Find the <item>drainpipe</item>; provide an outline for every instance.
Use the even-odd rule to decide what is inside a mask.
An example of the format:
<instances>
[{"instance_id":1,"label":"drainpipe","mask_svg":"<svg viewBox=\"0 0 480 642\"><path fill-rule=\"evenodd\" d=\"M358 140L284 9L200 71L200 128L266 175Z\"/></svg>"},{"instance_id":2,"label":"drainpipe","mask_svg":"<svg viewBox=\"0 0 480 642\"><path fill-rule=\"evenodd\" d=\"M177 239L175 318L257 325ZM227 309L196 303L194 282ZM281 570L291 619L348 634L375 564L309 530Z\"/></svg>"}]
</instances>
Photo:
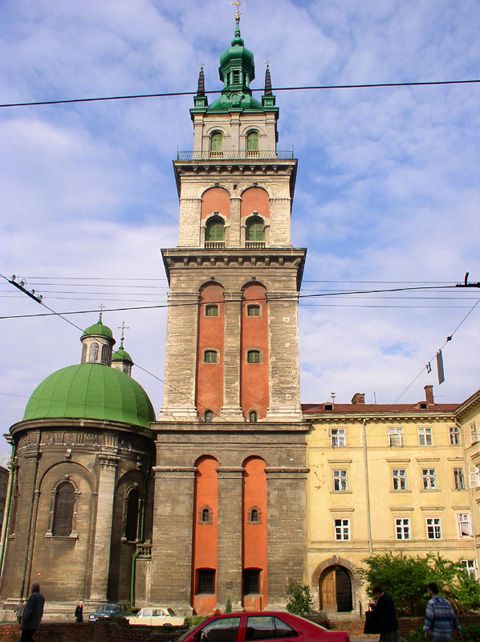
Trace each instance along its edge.
<instances>
[{"instance_id":1,"label":"drainpipe","mask_svg":"<svg viewBox=\"0 0 480 642\"><path fill-rule=\"evenodd\" d=\"M472 524L472 529L473 541L475 553L475 559L477 567L477 574L479 567L479 552L477 546L476 527L476 523L474 509L475 504L473 496L473 492L470 481L470 466L467 459L466 445L462 426L456 418L455 423L458 428L460 432L463 449L464 456L464 460L467 470L466 469L467 475L468 491L470 508Z\"/></svg>"},{"instance_id":2,"label":"drainpipe","mask_svg":"<svg viewBox=\"0 0 480 642\"><path fill-rule=\"evenodd\" d=\"M143 543L144 536L145 514L145 508L147 497L147 492L151 469L151 454L149 451L147 463L147 475L146 475L142 502L140 516L140 522L139 541ZM137 545L136 551L132 557L131 574L130 597L130 608L133 609L135 605L135 591L136 569L136 561L140 554L140 550Z\"/></svg>"},{"instance_id":3,"label":"drainpipe","mask_svg":"<svg viewBox=\"0 0 480 642\"><path fill-rule=\"evenodd\" d=\"M14 463L16 452L16 446L15 442L11 442L12 448L9 470L9 478L6 498L4 515L1 534L0 557L0 577L3 577L3 568L5 559L8 525L11 507L13 486L15 473L15 468Z\"/></svg>"},{"instance_id":4,"label":"drainpipe","mask_svg":"<svg viewBox=\"0 0 480 642\"><path fill-rule=\"evenodd\" d=\"M363 426L363 437L364 455L365 477L366 492L367 514L368 542L369 551L371 554L373 550L372 541L371 514L370 501L369 478L368 456L367 435L366 427L367 425L367 420L363 418L362 422Z\"/></svg>"}]
</instances>

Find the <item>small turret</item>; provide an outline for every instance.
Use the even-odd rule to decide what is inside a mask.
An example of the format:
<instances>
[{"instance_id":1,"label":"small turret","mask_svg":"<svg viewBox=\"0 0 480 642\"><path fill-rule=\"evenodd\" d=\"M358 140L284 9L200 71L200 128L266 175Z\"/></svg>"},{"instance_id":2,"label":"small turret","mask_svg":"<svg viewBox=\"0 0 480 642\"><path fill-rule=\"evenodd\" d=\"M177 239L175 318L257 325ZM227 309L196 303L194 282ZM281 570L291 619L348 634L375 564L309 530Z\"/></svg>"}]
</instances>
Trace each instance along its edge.
<instances>
[{"instance_id":1,"label":"small turret","mask_svg":"<svg viewBox=\"0 0 480 642\"><path fill-rule=\"evenodd\" d=\"M194 99L194 109L205 109L208 105L208 99L205 92L205 80L204 69L201 65L198 80L197 89L197 93Z\"/></svg>"},{"instance_id":2,"label":"small turret","mask_svg":"<svg viewBox=\"0 0 480 642\"><path fill-rule=\"evenodd\" d=\"M264 93L262 97L262 107L267 108L275 107L275 103L276 101L275 97L272 92L272 84L269 63L267 62L265 74L265 84Z\"/></svg>"},{"instance_id":3,"label":"small turret","mask_svg":"<svg viewBox=\"0 0 480 642\"><path fill-rule=\"evenodd\" d=\"M81 363L96 363L109 366L111 365L112 349L115 342L111 329L107 326L103 324L102 317L102 311L100 311L99 319L97 323L87 328L83 333L81 337L82 347Z\"/></svg>"},{"instance_id":4,"label":"small turret","mask_svg":"<svg viewBox=\"0 0 480 642\"><path fill-rule=\"evenodd\" d=\"M116 350L112 356L111 363L111 367L119 370L130 376L131 376L132 367L134 363L131 357L128 352L124 349L123 336L118 350Z\"/></svg>"}]
</instances>

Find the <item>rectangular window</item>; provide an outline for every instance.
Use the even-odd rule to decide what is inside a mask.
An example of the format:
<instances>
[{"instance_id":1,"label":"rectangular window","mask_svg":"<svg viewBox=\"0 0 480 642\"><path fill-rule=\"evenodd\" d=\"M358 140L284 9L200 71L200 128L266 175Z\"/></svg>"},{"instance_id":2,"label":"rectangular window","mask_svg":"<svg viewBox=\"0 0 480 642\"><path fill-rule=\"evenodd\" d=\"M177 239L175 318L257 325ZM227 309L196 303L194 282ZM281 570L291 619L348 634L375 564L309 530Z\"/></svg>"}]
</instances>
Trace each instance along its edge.
<instances>
[{"instance_id":1,"label":"rectangular window","mask_svg":"<svg viewBox=\"0 0 480 642\"><path fill-rule=\"evenodd\" d=\"M205 307L205 316L210 317L218 317L219 315L219 308L217 304L207 304Z\"/></svg>"},{"instance_id":2,"label":"rectangular window","mask_svg":"<svg viewBox=\"0 0 480 642\"><path fill-rule=\"evenodd\" d=\"M427 538L431 540L436 540L441 539L441 527L440 518L427 518L426 522L427 530Z\"/></svg>"},{"instance_id":3,"label":"rectangular window","mask_svg":"<svg viewBox=\"0 0 480 642\"><path fill-rule=\"evenodd\" d=\"M472 422L470 425L471 443L472 445L478 442L478 436L476 422Z\"/></svg>"},{"instance_id":4,"label":"rectangular window","mask_svg":"<svg viewBox=\"0 0 480 642\"><path fill-rule=\"evenodd\" d=\"M450 445L460 445L460 430L458 426L453 426L449 428L449 439Z\"/></svg>"},{"instance_id":5,"label":"rectangular window","mask_svg":"<svg viewBox=\"0 0 480 642\"><path fill-rule=\"evenodd\" d=\"M476 578L477 574L477 564L475 560L461 560L461 564L464 566L465 572L469 575L474 578Z\"/></svg>"},{"instance_id":6,"label":"rectangular window","mask_svg":"<svg viewBox=\"0 0 480 642\"><path fill-rule=\"evenodd\" d=\"M395 535L397 540L410 540L410 518L395 518Z\"/></svg>"},{"instance_id":7,"label":"rectangular window","mask_svg":"<svg viewBox=\"0 0 480 642\"><path fill-rule=\"evenodd\" d=\"M343 491L347 491L347 470L333 470L333 480L334 490L339 492Z\"/></svg>"},{"instance_id":8,"label":"rectangular window","mask_svg":"<svg viewBox=\"0 0 480 642\"><path fill-rule=\"evenodd\" d=\"M418 437L419 445L422 446L431 446L432 444L432 429L428 427L421 427L419 428L418 429Z\"/></svg>"},{"instance_id":9,"label":"rectangular window","mask_svg":"<svg viewBox=\"0 0 480 642\"><path fill-rule=\"evenodd\" d=\"M393 469L392 474L393 490L397 491L406 490L407 486L406 471L405 469Z\"/></svg>"},{"instance_id":10,"label":"rectangular window","mask_svg":"<svg viewBox=\"0 0 480 642\"><path fill-rule=\"evenodd\" d=\"M331 441L331 447L346 447L346 431L343 429L331 429L330 433Z\"/></svg>"},{"instance_id":11,"label":"rectangular window","mask_svg":"<svg viewBox=\"0 0 480 642\"><path fill-rule=\"evenodd\" d=\"M197 594L215 594L215 570L209 569L199 569L197 572Z\"/></svg>"},{"instance_id":12,"label":"rectangular window","mask_svg":"<svg viewBox=\"0 0 480 642\"><path fill-rule=\"evenodd\" d=\"M477 464L470 467L470 487L472 488L476 488L480 487L480 465Z\"/></svg>"},{"instance_id":13,"label":"rectangular window","mask_svg":"<svg viewBox=\"0 0 480 642\"><path fill-rule=\"evenodd\" d=\"M473 533L471 524L470 513L457 513L457 520L459 535L460 538L467 537L472 537Z\"/></svg>"},{"instance_id":14,"label":"rectangular window","mask_svg":"<svg viewBox=\"0 0 480 642\"><path fill-rule=\"evenodd\" d=\"M218 352L215 350L205 350L204 353L204 363L208 363L210 364L217 363L218 361Z\"/></svg>"},{"instance_id":15,"label":"rectangular window","mask_svg":"<svg viewBox=\"0 0 480 642\"><path fill-rule=\"evenodd\" d=\"M243 572L243 591L244 595L256 594L260 594L260 570L256 569L245 569Z\"/></svg>"},{"instance_id":16,"label":"rectangular window","mask_svg":"<svg viewBox=\"0 0 480 642\"><path fill-rule=\"evenodd\" d=\"M436 471L432 467L427 469L422 469L422 474L423 490L432 490L437 488L436 480Z\"/></svg>"},{"instance_id":17,"label":"rectangular window","mask_svg":"<svg viewBox=\"0 0 480 642\"><path fill-rule=\"evenodd\" d=\"M350 538L350 519L335 519L334 522L335 536L335 540L340 541L348 541Z\"/></svg>"},{"instance_id":18,"label":"rectangular window","mask_svg":"<svg viewBox=\"0 0 480 642\"><path fill-rule=\"evenodd\" d=\"M463 468L459 467L457 467L453 469L454 479L454 486L455 490L464 490L465 488L465 483L464 472Z\"/></svg>"},{"instance_id":19,"label":"rectangular window","mask_svg":"<svg viewBox=\"0 0 480 642\"><path fill-rule=\"evenodd\" d=\"M403 428L389 428L388 431L389 447L403 447Z\"/></svg>"},{"instance_id":20,"label":"rectangular window","mask_svg":"<svg viewBox=\"0 0 480 642\"><path fill-rule=\"evenodd\" d=\"M252 363L257 364L261 363L262 359L261 351L257 350L248 350L247 353L247 363Z\"/></svg>"}]
</instances>

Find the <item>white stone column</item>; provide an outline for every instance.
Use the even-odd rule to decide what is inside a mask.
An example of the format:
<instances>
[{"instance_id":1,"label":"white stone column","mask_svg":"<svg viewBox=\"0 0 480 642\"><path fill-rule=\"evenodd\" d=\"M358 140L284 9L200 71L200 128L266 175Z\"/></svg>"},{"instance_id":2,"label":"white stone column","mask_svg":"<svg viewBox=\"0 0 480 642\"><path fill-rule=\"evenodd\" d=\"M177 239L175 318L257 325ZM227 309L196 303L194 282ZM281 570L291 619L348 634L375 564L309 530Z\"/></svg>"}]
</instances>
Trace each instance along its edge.
<instances>
[{"instance_id":1,"label":"white stone column","mask_svg":"<svg viewBox=\"0 0 480 642\"><path fill-rule=\"evenodd\" d=\"M241 198L235 196L230 199L231 206L230 209L230 234L229 238L228 247L240 247L241 243L240 234L240 220Z\"/></svg>"},{"instance_id":2,"label":"white stone column","mask_svg":"<svg viewBox=\"0 0 480 642\"><path fill-rule=\"evenodd\" d=\"M117 467L120 458L116 455L100 453L98 457L99 467L99 476L96 519L92 564L90 599L97 601L106 601L109 573L114 497Z\"/></svg>"}]
</instances>

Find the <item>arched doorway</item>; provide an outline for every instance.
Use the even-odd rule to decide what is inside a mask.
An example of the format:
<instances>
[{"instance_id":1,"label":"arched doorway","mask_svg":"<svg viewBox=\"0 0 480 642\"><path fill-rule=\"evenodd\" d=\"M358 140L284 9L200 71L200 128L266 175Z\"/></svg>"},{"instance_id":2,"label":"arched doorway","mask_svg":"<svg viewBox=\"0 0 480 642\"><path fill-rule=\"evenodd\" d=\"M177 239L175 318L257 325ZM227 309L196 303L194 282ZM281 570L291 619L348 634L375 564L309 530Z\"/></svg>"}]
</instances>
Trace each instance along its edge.
<instances>
[{"instance_id":1,"label":"arched doorway","mask_svg":"<svg viewBox=\"0 0 480 642\"><path fill-rule=\"evenodd\" d=\"M340 612L351 612L353 607L352 598L352 583L349 571L344 567L339 565L331 566L324 570L320 577L319 585L320 601L320 606L322 610Z\"/></svg>"}]
</instances>

